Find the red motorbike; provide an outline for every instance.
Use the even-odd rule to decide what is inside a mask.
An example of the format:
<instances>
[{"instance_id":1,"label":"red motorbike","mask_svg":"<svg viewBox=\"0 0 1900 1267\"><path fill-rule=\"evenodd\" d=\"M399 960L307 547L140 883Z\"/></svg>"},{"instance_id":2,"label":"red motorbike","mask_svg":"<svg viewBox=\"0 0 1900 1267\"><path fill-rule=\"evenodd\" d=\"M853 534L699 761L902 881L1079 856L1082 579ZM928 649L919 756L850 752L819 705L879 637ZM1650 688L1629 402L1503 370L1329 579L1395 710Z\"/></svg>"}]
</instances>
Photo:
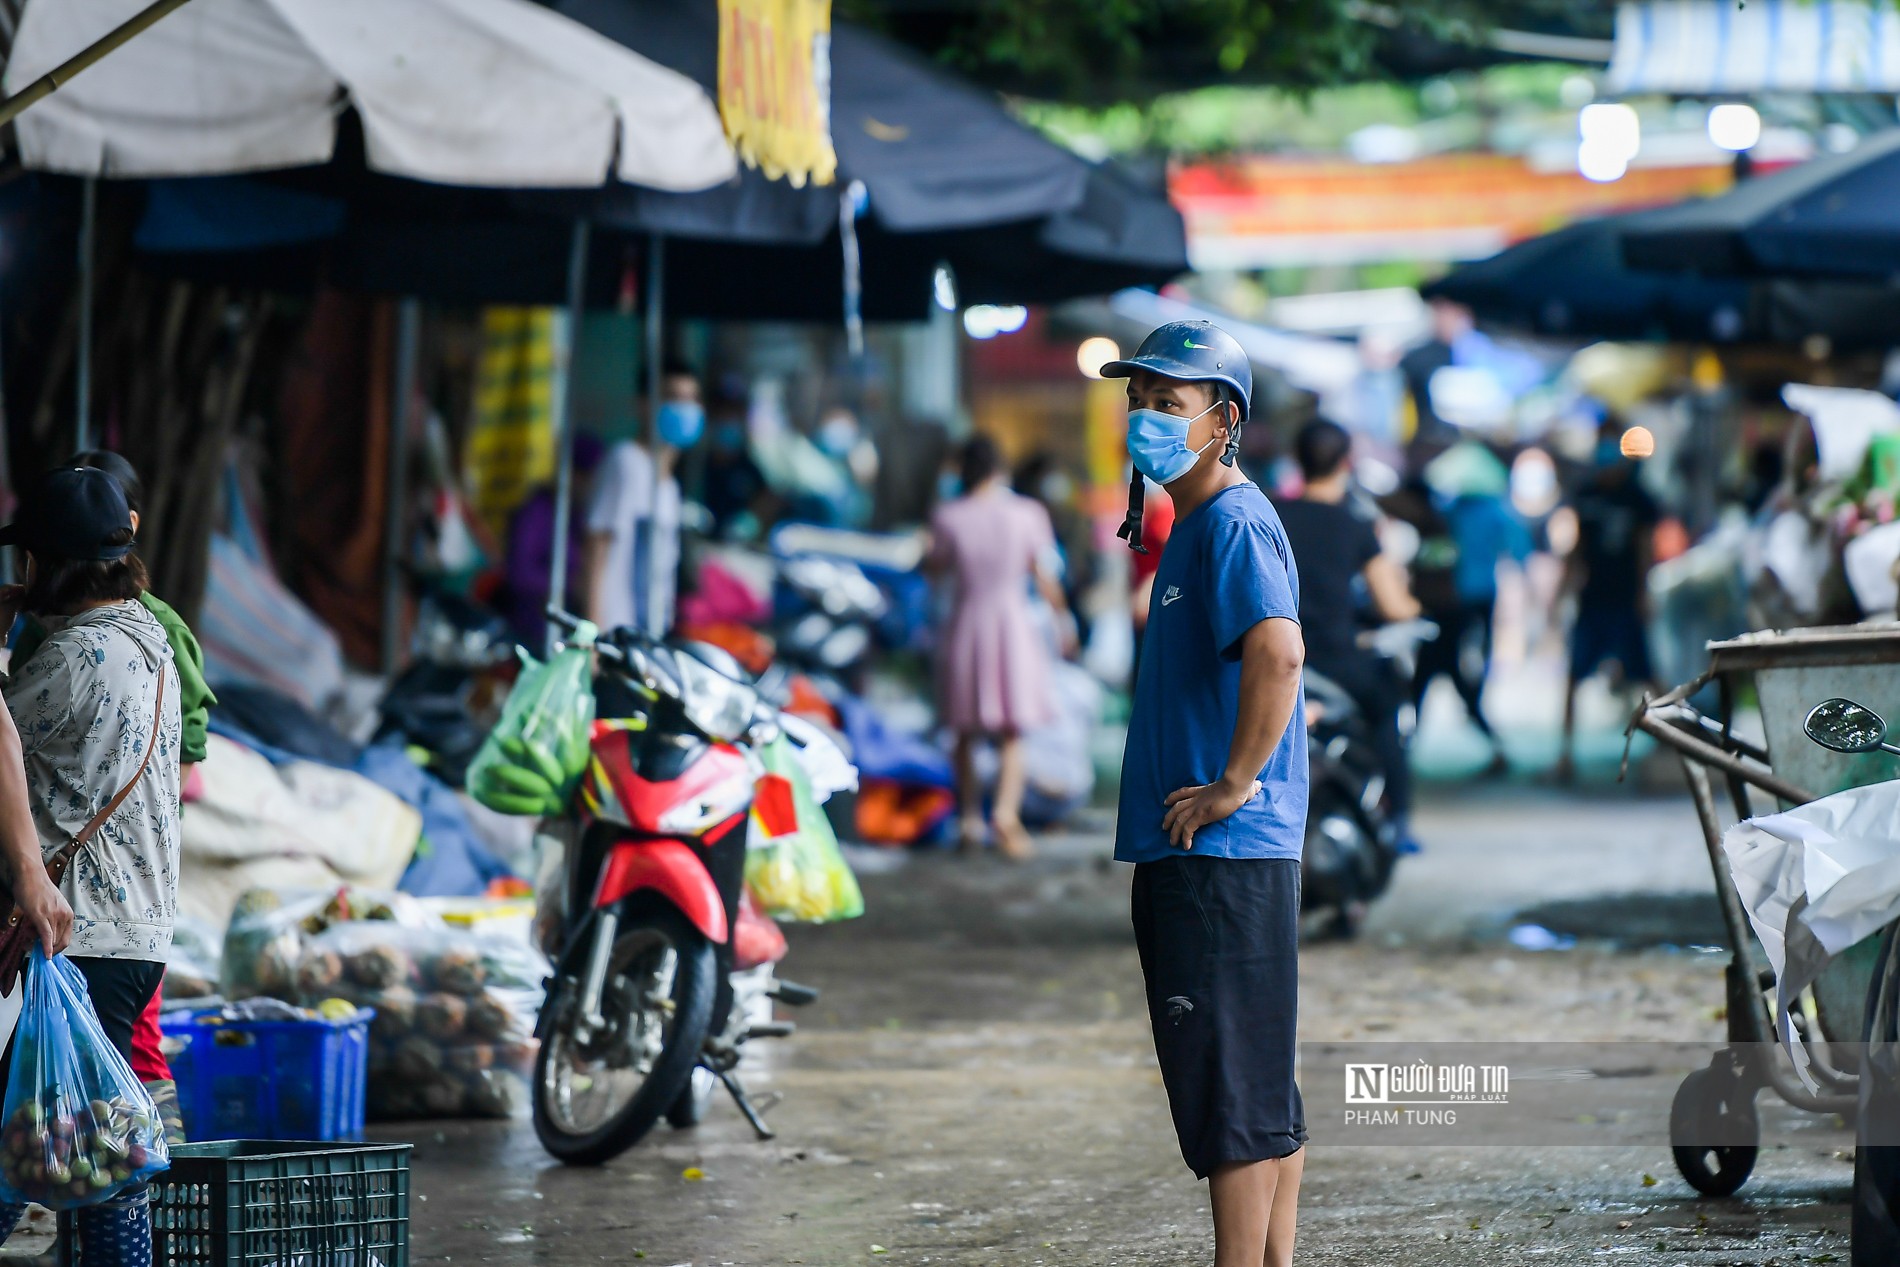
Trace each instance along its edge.
<instances>
[{"instance_id":1,"label":"red motorbike","mask_svg":"<svg viewBox=\"0 0 1900 1267\"><path fill-rule=\"evenodd\" d=\"M785 951L783 936L742 898L748 829L762 767L751 749L779 735L779 715L724 652L707 646L668 646L631 629L618 629L596 642L596 713L589 765L571 804L564 928L537 1029L540 1042L532 1100L536 1133L550 1154L569 1164L599 1164L638 1142L663 1116L681 1128L697 1123L715 1086L723 1084L762 1139L772 1135L736 1074L742 1046L754 1038L788 1036L792 1024L771 1020L771 999L798 1007L816 999L817 991L777 979L772 967ZM580 622L553 608L549 618L570 633Z\"/></svg>"}]
</instances>

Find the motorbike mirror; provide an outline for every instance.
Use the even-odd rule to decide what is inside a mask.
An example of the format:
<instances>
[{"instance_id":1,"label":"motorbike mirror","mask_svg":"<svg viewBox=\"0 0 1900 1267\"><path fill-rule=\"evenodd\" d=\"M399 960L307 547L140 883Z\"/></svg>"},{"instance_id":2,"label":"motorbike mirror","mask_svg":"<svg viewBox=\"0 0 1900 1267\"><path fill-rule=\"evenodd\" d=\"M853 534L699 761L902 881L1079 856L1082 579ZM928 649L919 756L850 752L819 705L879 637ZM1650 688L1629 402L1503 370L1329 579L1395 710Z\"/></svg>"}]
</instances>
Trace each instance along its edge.
<instances>
[{"instance_id":1,"label":"motorbike mirror","mask_svg":"<svg viewBox=\"0 0 1900 1267\"><path fill-rule=\"evenodd\" d=\"M1858 753L1881 749L1895 750L1885 742L1887 732L1886 723L1877 713L1852 700L1837 697L1825 700L1814 707L1807 716L1804 727L1811 740L1828 749L1843 753Z\"/></svg>"}]
</instances>

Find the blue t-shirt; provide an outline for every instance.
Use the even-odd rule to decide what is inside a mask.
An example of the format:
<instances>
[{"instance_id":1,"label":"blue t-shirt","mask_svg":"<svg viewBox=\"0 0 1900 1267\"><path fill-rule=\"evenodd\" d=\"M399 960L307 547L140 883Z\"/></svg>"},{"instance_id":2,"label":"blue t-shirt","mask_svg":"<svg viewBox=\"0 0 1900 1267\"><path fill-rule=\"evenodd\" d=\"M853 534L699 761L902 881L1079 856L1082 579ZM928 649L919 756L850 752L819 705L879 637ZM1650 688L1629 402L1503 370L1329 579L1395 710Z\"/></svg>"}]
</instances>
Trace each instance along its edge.
<instances>
[{"instance_id":1,"label":"blue t-shirt","mask_svg":"<svg viewBox=\"0 0 1900 1267\"><path fill-rule=\"evenodd\" d=\"M1248 482L1222 490L1174 525L1154 578L1149 618L1143 638L1121 780L1115 858L1127 862L1147 862L1181 854L1162 830L1166 796L1180 788L1217 781L1226 766L1239 707L1241 637L1263 618L1298 619L1298 580L1292 552L1278 514L1258 486ZM1190 854L1232 858L1300 858L1309 790L1303 699L1296 702L1287 730L1259 777L1263 791L1224 821L1199 829Z\"/></svg>"}]
</instances>

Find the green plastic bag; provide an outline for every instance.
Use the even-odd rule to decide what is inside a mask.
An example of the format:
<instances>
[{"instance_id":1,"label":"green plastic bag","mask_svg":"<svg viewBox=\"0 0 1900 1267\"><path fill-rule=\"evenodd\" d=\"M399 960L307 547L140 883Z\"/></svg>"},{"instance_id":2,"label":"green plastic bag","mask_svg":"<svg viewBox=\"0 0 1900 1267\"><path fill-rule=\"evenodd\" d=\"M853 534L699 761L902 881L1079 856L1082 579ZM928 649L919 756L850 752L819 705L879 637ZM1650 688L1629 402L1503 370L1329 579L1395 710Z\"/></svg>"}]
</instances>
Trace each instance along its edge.
<instances>
[{"instance_id":1,"label":"green plastic bag","mask_svg":"<svg viewBox=\"0 0 1900 1267\"><path fill-rule=\"evenodd\" d=\"M467 791L484 806L505 814L543 816L560 814L588 764L595 705L591 682L590 654L598 629L585 621L551 660L544 663L520 650L523 668L503 707L502 716L471 762L466 779Z\"/></svg>"},{"instance_id":2,"label":"green plastic bag","mask_svg":"<svg viewBox=\"0 0 1900 1267\"><path fill-rule=\"evenodd\" d=\"M761 790L776 776L790 785L796 823L791 831L754 842L747 855L745 879L759 908L773 919L790 922L823 923L855 918L863 914L864 902L857 882L843 856L836 837L789 740L781 735L758 753L766 771Z\"/></svg>"}]
</instances>

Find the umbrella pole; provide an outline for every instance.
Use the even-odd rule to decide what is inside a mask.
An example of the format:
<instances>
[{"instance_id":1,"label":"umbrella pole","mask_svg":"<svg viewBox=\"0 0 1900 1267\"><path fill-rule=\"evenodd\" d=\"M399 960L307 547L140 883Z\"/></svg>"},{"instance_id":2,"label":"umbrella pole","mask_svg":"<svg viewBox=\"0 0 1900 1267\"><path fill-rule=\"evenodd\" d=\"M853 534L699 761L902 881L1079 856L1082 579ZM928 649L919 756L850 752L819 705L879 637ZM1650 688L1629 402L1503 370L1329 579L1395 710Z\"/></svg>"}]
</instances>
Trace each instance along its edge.
<instances>
[{"instance_id":1,"label":"umbrella pole","mask_svg":"<svg viewBox=\"0 0 1900 1267\"><path fill-rule=\"evenodd\" d=\"M393 394L390 411L385 490L385 523L381 625L381 668L386 675L395 674L401 657L402 572L407 521L407 492L408 418L415 390L420 337L420 300L407 296L398 305Z\"/></svg>"},{"instance_id":2,"label":"umbrella pole","mask_svg":"<svg viewBox=\"0 0 1900 1267\"><path fill-rule=\"evenodd\" d=\"M589 243L589 222L577 217L572 228L567 284L567 308L557 350L551 406L551 426L555 455L555 499L549 596L549 605L566 610L568 603L567 586L573 475L573 446L571 436L571 379L574 348L577 343L584 312L586 271ZM591 607L591 596L583 595L576 605L583 608ZM550 625L549 643L556 638L559 629Z\"/></svg>"},{"instance_id":3,"label":"umbrella pole","mask_svg":"<svg viewBox=\"0 0 1900 1267\"><path fill-rule=\"evenodd\" d=\"M71 78L125 44L161 19L185 4L189 0L159 0L17 93L0 100L0 125L10 121L30 106L48 97Z\"/></svg>"},{"instance_id":4,"label":"umbrella pole","mask_svg":"<svg viewBox=\"0 0 1900 1267\"><path fill-rule=\"evenodd\" d=\"M88 175L82 182L82 200L78 247L78 330L77 334L74 432L75 452L86 452L92 444L91 412L96 240L97 179Z\"/></svg>"},{"instance_id":5,"label":"umbrella pole","mask_svg":"<svg viewBox=\"0 0 1900 1267\"><path fill-rule=\"evenodd\" d=\"M665 235L656 232L650 235L646 293L645 348L647 398L644 440L650 459L650 484L647 501L648 514L645 532L636 532L636 576L641 582L641 593L636 595L636 620L640 627L657 636L665 636L664 613L660 599L660 586L655 567L661 491L660 444L657 422L662 394L664 257Z\"/></svg>"}]
</instances>

